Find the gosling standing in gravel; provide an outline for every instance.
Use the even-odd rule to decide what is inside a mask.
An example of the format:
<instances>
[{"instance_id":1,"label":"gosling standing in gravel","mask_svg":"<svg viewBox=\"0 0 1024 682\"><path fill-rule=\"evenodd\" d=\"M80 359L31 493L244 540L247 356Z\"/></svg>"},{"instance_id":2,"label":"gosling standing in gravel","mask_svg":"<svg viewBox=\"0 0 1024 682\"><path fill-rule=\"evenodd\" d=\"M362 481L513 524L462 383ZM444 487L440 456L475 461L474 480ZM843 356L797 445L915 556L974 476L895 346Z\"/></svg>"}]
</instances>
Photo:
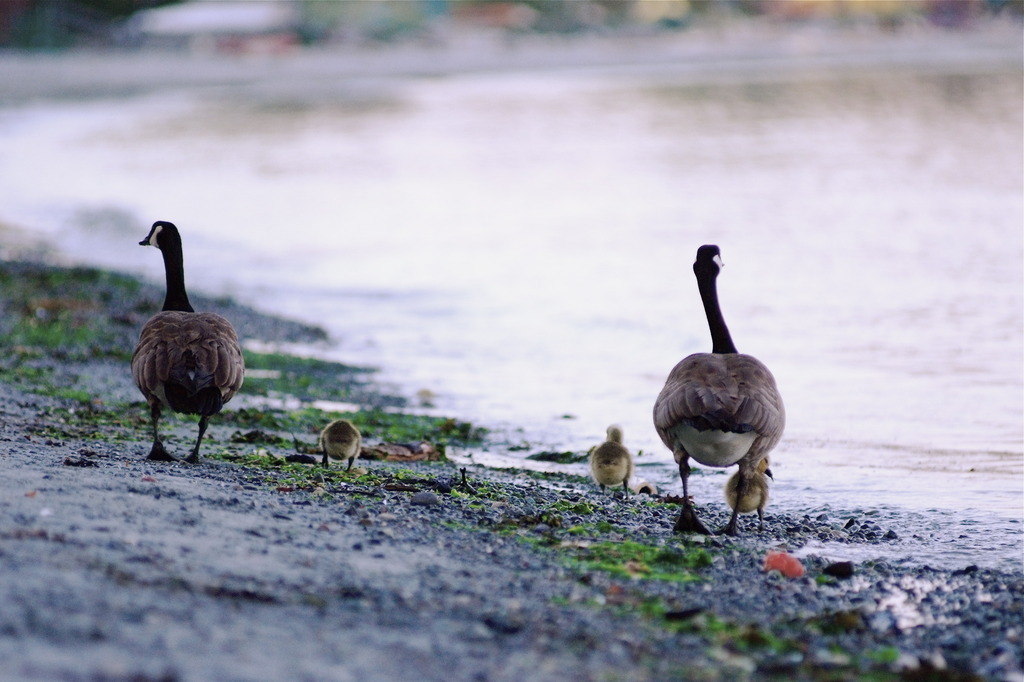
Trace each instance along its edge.
<instances>
[{"instance_id":1,"label":"gosling standing in gravel","mask_svg":"<svg viewBox=\"0 0 1024 682\"><path fill-rule=\"evenodd\" d=\"M361 435L357 427L347 420L340 419L331 422L323 429L320 435L320 447L323 453L322 466L329 467L329 457L337 459L348 459L347 471L351 470L354 460L359 456L361 449Z\"/></svg>"},{"instance_id":2,"label":"gosling standing in gravel","mask_svg":"<svg viewBox=\"0 0 1024 682\"><path fill-rule=\"evenodd\" d=\"M181 238L175 224L159 221L154 223L148 236L138 244L145 246L155 246L162 252L166 278L166 295L162 311L149 319L143 327L131 361L132 377L150 406L153 431L153 443L148 458L153 460L177 461L162 444L158 426L163 406L179 413L200 415L198 437L186 462L198 463L200 445L211 416L219 412L241 387L244 375L244 361L236 333L229 321L220 315L194 312L185 289Z\"/></svg>"},{"instance_id":3,"label":"gosling standing in gravel","mask_svg":"<svg viewBox=\"0 0 1024 682\"><path fill-rule=\"evenodd\" d=\"M590 451L589 460L592 476L604 492L605 486L615 486L622 485L624 491L628 494L628 482L633 473L633 463L631 455L623 444L623 432L620 426L612 425L607 428L607 440Z\"/></svg>"},{"instance_id":4,"label":"gosling standing in gravel","mask_svg":"<svg viewBox=\"0 0 1024 682\"><path fill-rule=\"evenodd\" d=\"M763 518L763 511L769 500L769 486L768 479L773 478L768 457L767 456L758 463L756 474L751 479L741 499L738 494L740 475L738 471L732 474L724 488L724 497L729 506L738 513L749 513L756 510L759 518L759 530L764 531Z\"/></svg>"}]
</instances>

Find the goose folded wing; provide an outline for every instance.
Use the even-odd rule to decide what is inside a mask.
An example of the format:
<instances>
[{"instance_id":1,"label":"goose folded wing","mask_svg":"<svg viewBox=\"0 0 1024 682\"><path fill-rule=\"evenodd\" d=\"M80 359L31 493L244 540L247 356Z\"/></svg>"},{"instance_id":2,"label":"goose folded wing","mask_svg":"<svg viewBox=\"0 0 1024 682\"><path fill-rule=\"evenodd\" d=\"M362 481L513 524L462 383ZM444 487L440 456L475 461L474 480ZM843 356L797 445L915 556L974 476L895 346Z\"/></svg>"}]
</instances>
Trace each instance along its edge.
<instances>
[{"instance_id":1,"label":"goose folded wing","mask_svg":"<svg viewBox=\"0 0 1024 682\"><path fill-rule=\"evenodd\" d=\"M733 361L732 374L738 388L738 398L734 412L737 422L750 425L758 434L771 440L778 440L784 430L785 422L785 410L774 377L764 364L751 356L735 355Z\"/></svg>"},{"instance_id":2,"label":"goose folded wing","mask_svg":"<svg viewBox=\"0 0 1024 682\"><path fill-rule=\"evenodd\" d=\"M654 414L655 427L664 439L668 430L680 424L687 424L699 430L713 429L743 433L753 431L760 435L776 438L781 435L784 424L784 410L773 377L764 365L751 356L736 354L723 355L703 354L685 359L673 370L655 405Z\"/></svg>"}]
</instances>

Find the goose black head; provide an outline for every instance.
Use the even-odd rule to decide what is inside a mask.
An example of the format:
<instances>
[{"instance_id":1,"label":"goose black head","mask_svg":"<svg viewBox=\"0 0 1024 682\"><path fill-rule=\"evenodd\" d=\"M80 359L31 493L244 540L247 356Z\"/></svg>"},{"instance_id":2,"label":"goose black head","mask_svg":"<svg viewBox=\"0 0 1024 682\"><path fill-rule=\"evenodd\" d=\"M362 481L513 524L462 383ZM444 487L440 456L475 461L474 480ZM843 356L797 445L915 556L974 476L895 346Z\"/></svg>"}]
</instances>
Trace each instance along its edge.
<instances>
[{"instance_id":1,"label":"goose black head","mask_svg":"<svg viewBox=\"0 0 1024 682\"><path fill-rule=\"evenodd\" d=\"M150 231L145 239L138 243L142 246L154 246L161 249L175 239L181 241L175 224L165 221L156 221L152 226Z\"/></svg>"},{"instance_id":2,"label":"goose black head","mask_svg":"<svg viewBox=\"0 0 1024 682\"><path fill-rule=\"evenodd\" d=\"M716 245L703 245L698 249L696 259L693 266L694 272L697 276L704 275L717 276L724 266L720 254L720 248Z\"/></svg>"}]
</instances>

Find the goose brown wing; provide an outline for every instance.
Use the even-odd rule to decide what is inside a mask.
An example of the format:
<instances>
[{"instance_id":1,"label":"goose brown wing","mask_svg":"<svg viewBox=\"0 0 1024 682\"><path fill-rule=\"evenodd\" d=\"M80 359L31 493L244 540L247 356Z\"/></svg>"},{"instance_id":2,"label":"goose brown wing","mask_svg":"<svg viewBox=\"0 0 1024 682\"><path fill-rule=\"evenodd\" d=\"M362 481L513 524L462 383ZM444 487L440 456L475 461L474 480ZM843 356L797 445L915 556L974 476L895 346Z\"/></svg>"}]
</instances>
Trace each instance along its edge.
<instances>
[{"instance_id":1,"label":"goose brown wing","mask_svg":"<svg viewBox=\"0 0 1024 682\"><path fill-rule=\"evenodd\" d=\"M785 413L784 406L773 375L767 367L753 356L742 354L726 356L727 365L736 383L740 395L735 414L736 422L743 424L750 424L762 440L761 449L770 450L780 439L785 426Z\"/></svg>"},{"instance_id":2,"label":"goose brown wing","mask_svg":"<svg viewBox=\"0 0 1024 682\"><path fill-rule=\"evenodd\" d=\"M740 432L753 431L773 442L781 436L784 423L784 412L774 379L770 372L761 362L749 355L700 353L686 357L673 368L654 406L654 423L659 435L668 447L675 448L667 431L683 422L701 428Z\"/></svg>"},{"instance_id":3,"label":"goose brown wing","mask_svg":"<svg viewBox=\"0 0 1024 682\"><path fill-rule=\"evenodd\" d=\"M131 362L133 378L147 399L163 384L170 380L197 390L211 386L219 387L224 403L228 401L242 385L244 374L244 362L235 330L225 318L211 313L191 313L175 311L165 311L154 316L144 326Z\"/></svg>"}]
</instances>

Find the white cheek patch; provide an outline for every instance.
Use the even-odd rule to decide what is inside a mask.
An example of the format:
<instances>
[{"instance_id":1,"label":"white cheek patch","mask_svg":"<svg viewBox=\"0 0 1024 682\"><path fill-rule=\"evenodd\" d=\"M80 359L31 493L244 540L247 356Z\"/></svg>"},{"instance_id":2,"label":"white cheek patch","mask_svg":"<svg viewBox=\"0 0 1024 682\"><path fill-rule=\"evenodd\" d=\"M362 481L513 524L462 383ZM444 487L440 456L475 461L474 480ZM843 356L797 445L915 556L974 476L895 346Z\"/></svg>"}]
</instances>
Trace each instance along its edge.
<instances>
[{"instance_id":1,"label":"white cheek patch","mask_svg":"<svg viewBox=\"0 0 1024 682\"><path fill-rule=\"evenodd\" d=\"M724 264L720 256L721 255L716 254L713 259L714 263L720 268L724 268Z\"/></svg>"},{"instance_id":2,"label":"white cheek patch","mask_svg":"<svg viewBox=\"0 0 1024 682\"><path fill-rule=\"evenodd\" d=\"M157 239L159 235L163 228L162 226L156 226L152 231L149 239L148 244L155 247L157 246Z\"/></svg>"}]
</instances>

